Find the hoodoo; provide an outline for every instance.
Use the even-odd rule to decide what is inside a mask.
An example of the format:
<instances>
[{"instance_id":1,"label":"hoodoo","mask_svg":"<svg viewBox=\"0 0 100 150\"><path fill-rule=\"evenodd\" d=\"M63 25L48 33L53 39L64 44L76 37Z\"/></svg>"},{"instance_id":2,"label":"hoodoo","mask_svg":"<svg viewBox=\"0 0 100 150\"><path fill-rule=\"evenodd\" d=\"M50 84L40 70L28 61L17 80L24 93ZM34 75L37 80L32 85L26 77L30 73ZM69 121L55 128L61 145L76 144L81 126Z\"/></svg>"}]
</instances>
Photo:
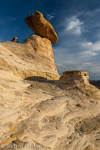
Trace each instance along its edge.
<instances>
[{"instance_id":1,"label":"hoodoo","mask_svg":"<svg viewBox=\"0 0 100 150\"><path fill-rule=\"evenodd\" d=\"M24 40L24 42L20 44L19 42L18 44L18 39L19 38L15 37L10 41L12 42L2 42L1 45L1 52L2 54L0 60L0 68L3 70L11 72L16 76L18 76L22 78L23 79L34 76L38 76L53 80L58 80L60 76L59 75L57 71L56 64L55 66L53 51L52 47L52 43L57 43L58 39L58 37L53 27L49 22L44 19L43 14L39 13L41 12L36 11L36 14L29 15L25 20L25 21L27 24L36 34L32 34L28 39ZM4 55L5 52L7 56L8 57L3 57Z\"/></svg>"}]
</instances>

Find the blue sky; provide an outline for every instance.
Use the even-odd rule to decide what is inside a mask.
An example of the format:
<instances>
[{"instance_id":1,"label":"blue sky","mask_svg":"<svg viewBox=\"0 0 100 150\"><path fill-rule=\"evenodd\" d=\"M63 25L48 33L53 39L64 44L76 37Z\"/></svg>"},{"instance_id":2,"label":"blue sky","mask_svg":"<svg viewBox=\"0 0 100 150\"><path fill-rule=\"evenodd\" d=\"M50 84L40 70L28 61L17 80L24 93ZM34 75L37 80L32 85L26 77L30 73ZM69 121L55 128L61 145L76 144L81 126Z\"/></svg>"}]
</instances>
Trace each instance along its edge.
<instances>
[{"instance_id":1,"label":"blue sky","mask_svg":"<svg viewBox=\"0 0 100 150\"><path fill-rule=\"evenodd\" d=\"M33 11L37 10L43 13L45 19L47 19L53 26L58 35L58 43L52 45L53 48L55 61L59 74L62 75L62 72L72 70L81 70L88 71L91 80L100 80L100 0L0 0L0 42L5 41L9 41L14 37L18 37L18 42L21 43L26 39L30 37L31 34L33 34L33 31L25 24L24 20L29 14L36 13Z\"/></svg>"}]
</instances>

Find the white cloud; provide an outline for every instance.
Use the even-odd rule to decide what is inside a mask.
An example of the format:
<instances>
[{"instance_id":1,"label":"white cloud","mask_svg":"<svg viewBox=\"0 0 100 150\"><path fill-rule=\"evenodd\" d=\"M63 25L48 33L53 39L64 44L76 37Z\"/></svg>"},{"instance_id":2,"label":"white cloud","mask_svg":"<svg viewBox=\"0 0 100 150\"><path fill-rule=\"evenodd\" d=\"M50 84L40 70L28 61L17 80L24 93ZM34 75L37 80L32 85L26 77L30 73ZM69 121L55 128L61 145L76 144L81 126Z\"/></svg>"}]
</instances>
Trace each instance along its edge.
<instances>
[{"instance_id":1,"label":"white cloud","mask_svg":"<svg viewBox=\"0 0 100 150\"><path fill-rule=\"evenodd\" d=\"M98 54L94 52L95 53L88 51L86 53L85 51L82 55L82 57L87 57L96 56Z\"/></svg>"},{"instance_id":2,"label":"white cloud","mask_svg":"<svg viewBox=\"0 0 100 150\"><path fill-rule=\"evenodd\" d=\"M83 65L87 65L91 66L92 63L90 62L85 62L87 63L83 63Z\"/></svg>"},{"instance_id":3,"label":"white cloud","mask_svg":"<svg viewBox=\"0 0 100 150\"><path fill-rule=\"evenodd\" d=\"M86 50L91 49L92 51L96 51L100 50L100 41L94 43L90 42L86 42L81 44L82 47L88 49Z\"/></svg>"},{"instance_id":4,"label":"white cloud","mask_svg":"<svg viewBox=\"0 0 100 150\"><path fill-rule=\"evenodd\" d=\"M16 21L18 19L14 17L9 17L9 21Z\"/></svg>"},{"instance_id":5,"label":"white cloud","mask_svg":"<svg viewBox=\"0 0 100 150\"><path fill-rule=\"evenodd\" d=\"M83 52L81 54L82 57L87 57L94 56L98 55L98 51L100 51L100 41L94 43L90 42L85 42L80 44L82 49L83 49Z\"/></svg>"},{"instance_id":6,"label":"white cloud","mask_svg":"<svg viewBox=\"0 0 100 150\"><path fill-rule=\"evenodd\" d=\"M84 48L91 48L92 42L83 42L85 43L81 43L81 47Z\"/></svg>"},{"instance_id":7,"label":"white cloud","mask_svg":"<svg viewBox=\"0 0 100 150\"><path fill-rule=\"evenodd\" d=\"M93 44L91 48L93 48L91 49L97 51L100 50L100 42L95 42L97 43Z\"/></svg>"},{"instance_id":8,"label":"white cloud","mask_svg":"<svg viewBox=\"0 0 100 150\"><path fill-rule=\"evenodd\" d=\"M47 15L47 19L50 20L56 16L48 14Z\"/></svg>"},{"instance_id":9,"label":"white cloud","mask_svg":"<svg viewBox=\"0 0 100 150\"><path fill-rule=\"evenodd\" d=\"M93 56L96 56L98 54L96 53L89 53Z\"/></svg>"},{"instance_id":10,"label":"white cloud","mask_svg":"<svg viewBox=\"0 0 100 150\"><path fill-rule=\"evenodd\" d=\"M100 67L97 63L94 68L93 66L91 69L91 72L96 73L100 73Z\"/></svg>"},{"instance_id":11,"label":"white cloud","mask_svg":"<svg viewBox=\"0 0 100 150\"><path fill-rule=\"evenodd\" d=\"M96 10L90 11L88 10L87 12L83 12L84 15L91 17L95 16L96 14L100 12L100 8L98 9L94 9Z\"/></svg>"},{"instance_id":12,"label":"white cloud","mask_svg":"<svg viewBox=\"0 0 100 150\"><path fill-rule=\"evenodd\" d=\"M65 65L59 64L57 63L56 65L60 66L64 66Z\"/></svg>"},{"instance_id":13,"label":"white cloud","mask_svg":"<svg viewBox=\"0 0 100 150\"><path fill-rule=\"evenodd\" d=\"M89 42L85 42L80 44L82 49L83 49L82 53L81 54L82 57L92 57L98 55L98 51L100 51L100 42L94 42L96 43Z\"/></svg>"},{"instance_id":14,"label":"white cloud","mask_svg":"<svg viewBox=\"0 0 100 150\"><path fill-rule=\"evenodd\" d=\"M92 42L87 42L86 44L90 46L91 44L92 46Z\"/></svg>"},{"instance_id":15,"label":"white cloud","mask_svg":"<svg viewBox=\"0 0 100 150\"><path fill-rule=\"evenodd\" d=\"M71 18L67 20L67 24L66 31L70 31L74 34L78 34L77 35L81 34L82 30L81 24L82 26L83 22L82 22L75 16L71 17Z\"/></svg>"}]
</instances>

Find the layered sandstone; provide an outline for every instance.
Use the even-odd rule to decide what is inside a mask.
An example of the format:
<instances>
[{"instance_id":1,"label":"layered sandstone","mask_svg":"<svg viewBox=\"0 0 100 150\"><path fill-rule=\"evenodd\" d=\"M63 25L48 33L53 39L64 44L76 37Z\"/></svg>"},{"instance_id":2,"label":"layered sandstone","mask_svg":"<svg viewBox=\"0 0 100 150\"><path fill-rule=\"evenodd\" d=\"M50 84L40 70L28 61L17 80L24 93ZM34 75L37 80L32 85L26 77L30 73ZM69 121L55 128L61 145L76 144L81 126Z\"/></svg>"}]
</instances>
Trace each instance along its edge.
<instances>
[{"instance_id":1,"label":"layered sandstone","mask_svg":"<svg viewBox=\"0 0 100 150\"><path fill-rule=\"evenodd\" d=\"M24 80L20 80L13 74L9 77L10 72L6 70L0 70L0 130L0 150L30 150L63 150L99 150L100 148L100 96L98 99L92 92L92 95L87 95L87 92L84 92L78 88L64 89L60 88L59 81L49 80L42 77L31 77ZM5 75L2 74L5 72ZM4 56L7 57L7 55Z\"/></svg>"},{"instance_id":2,"label":"layered sandstone","mask_svg":"<svg viewBox=\"0 0 100 150\"><path fill-rule=\"evenodd\" d=\"M0 71L4 72L4 71L8 73L8 71L18 77L24 79L27 77L36 76L41 76L50 79L59 79L60 75L59 77L54 61L54 59L53 52L51 43L47 38L43 38L39 36L35 35L31 35L29 39L25 40L23 44L12 42L4 42L0 43Z\"/></svg>"},{"instance_id":3,"label":"layered sandstone","mask_svg":"<svg viewBox=\"0 0 100 150\"><path fill-rule=\"evenodd\" d=\"M60 77L59 82L60 87L64 89L69 89L78 88L82 91L88 94L92 94L98 92L99 90L99 89L89 83L88 78L89 80L89 76L88 72L84 71L65 71L64 73L63 71L63 76Z\"/></svg>"},{"instance_id":4,"label":"layered sandstone","mask_svg":"<svg viewBox=\"0 0 100 150\"><path fill-rule=\"evenodd\" d=\"M50 23L50 22L46 20L43 16L43 14L38 11L34 11L37 13L35 14L29 15L27 16L29 17L25 18L25 22L28 26L30 28L34 31L34 33L41 36L42 37L46 37L48 39L53 43L51 44L56 44L58 40L58 37L53 27Z\"/></svg>"}]
</instances>

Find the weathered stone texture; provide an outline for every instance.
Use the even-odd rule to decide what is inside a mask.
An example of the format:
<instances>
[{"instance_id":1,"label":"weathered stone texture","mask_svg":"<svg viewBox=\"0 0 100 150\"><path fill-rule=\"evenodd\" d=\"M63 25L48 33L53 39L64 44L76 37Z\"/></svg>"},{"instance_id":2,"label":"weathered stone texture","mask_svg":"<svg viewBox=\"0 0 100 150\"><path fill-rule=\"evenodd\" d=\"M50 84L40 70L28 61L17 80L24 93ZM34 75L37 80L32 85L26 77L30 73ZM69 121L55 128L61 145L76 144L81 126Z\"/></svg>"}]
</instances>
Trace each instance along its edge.
<instances>
[{"instance_id":1,"label":"weathered stone texture","mask_svg":"<svg viewBox=\"0 0 100 150\"><path fill-rule=\"evenodd\" d=\"M29 39L25 40L23 44L12 42L6 42L0 43L0 53L1 51L0 60L0 70L12 72L15 75L20 77L24 79L28 77L35 76L41 76L45 78L52 79L59 79L60 76L59 75L57 71L56 66L54 62L54 58L53 53L51 42L47 38L43 38L39 36L35 35L31 35Z\"/></svg>"},{"instance_id":2,"label":"weathered stone texture","mask_svg":"<svg viewBox=\"0 0 100 150\"><path fill-rule=\"evenodd\" d=\"M10 41L17 43L18 43L18 39L19 38L15 37Z\"/></svg>"},{"instance_id":3,"label":"weathered stone texture","mask_svg":"<svg viewBox=\"0 0 100 150\"><path fill-rule=\"evenodd\" d=\"M37 11L36 12L35 10L36 14L29 15L27 16L29 17L25 18L25 22L29 27L30 28L34 31L34 33L41 36L41 37L45 37L49 39L52 43L52 44L56 44L58 40L58 37L53 27L50 23L50 22L46 20L43 16L43 14Z\"/></svg>"},{"instance_id":4,"label":"weathered stone texture","mask_svg":"<svg viewBox=\"0 0 100 150\"><path fill-rule=\"evenodd\" d=\"M89 78L88 72L84 71L66 71L62 74L64 75L60 77L59 82L60 87L64 89L76 88L80 88L79 89L88 93L94 93L99 91L99 89L94 86L90 84L88 80Z\"/></svg>"}]
</instances>

